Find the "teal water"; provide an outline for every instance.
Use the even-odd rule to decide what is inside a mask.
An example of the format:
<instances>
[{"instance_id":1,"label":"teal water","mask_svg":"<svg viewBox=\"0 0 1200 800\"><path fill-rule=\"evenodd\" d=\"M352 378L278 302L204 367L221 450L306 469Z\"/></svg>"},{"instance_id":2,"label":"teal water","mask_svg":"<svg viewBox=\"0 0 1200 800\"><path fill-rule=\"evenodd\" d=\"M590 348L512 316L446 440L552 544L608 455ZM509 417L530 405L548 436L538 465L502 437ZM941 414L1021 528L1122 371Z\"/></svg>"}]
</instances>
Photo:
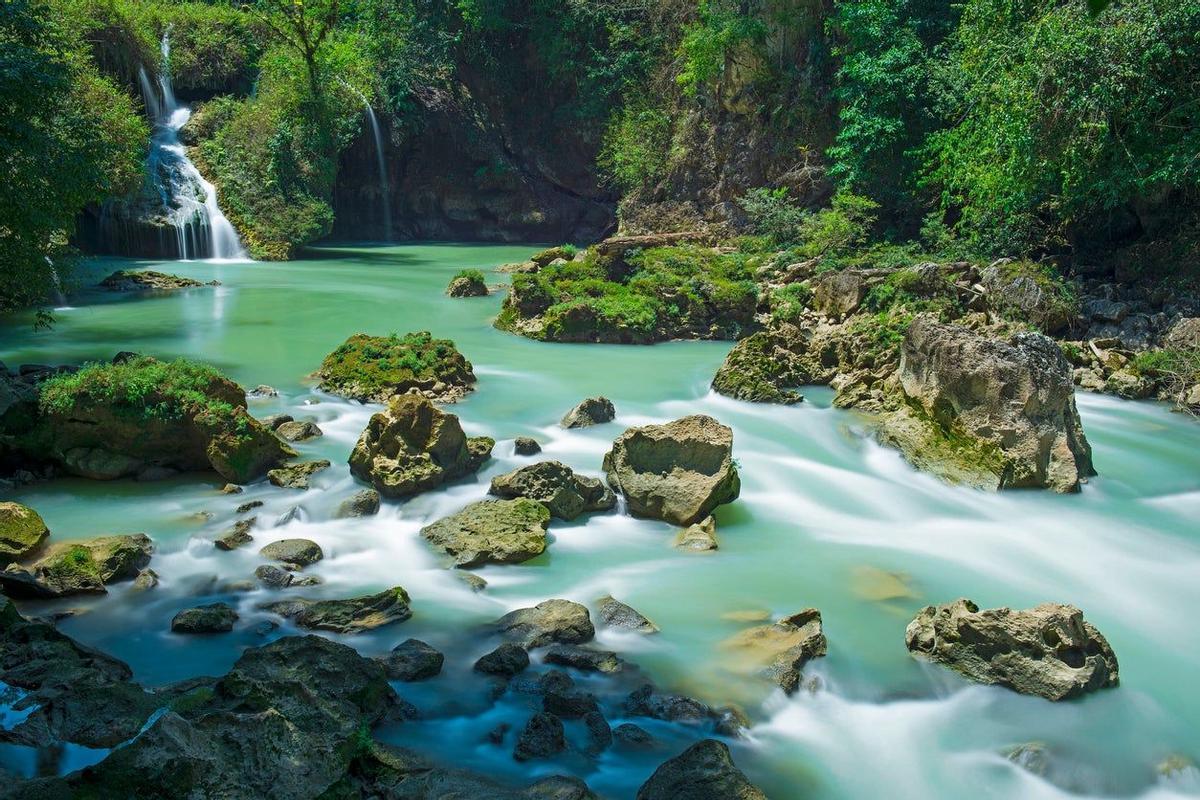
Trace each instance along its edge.
<instances>
[{"instance_id":1,"label":"teal water","mask_svg":"<svg viewBox=\"0 0 1200 800\"><path fill-rule=\"evenodd\" d=\"M326 580L307 596L350 596L402 584L413 597L414 618L401 626L345 640L371 656L413 635L447 651L447 671L431 682L397 688L428 714L387 734L446 760L519 782L547 772L573 771L606 796L625 799L687 736L664 728L665 749L634 757L613 750L594 762L575 755L530 767L482 740L499 721L524 722L520 707L490 703L468 666L485 649L475 627L513 608L560 596L588 603L610 593L654 619L663 631L653 638L600 634L600 642L635 662L662 688L745 707L755 723L747 739L733 744L735 759L772 798L944 798L1175 797L1200 795L1200 772L1159 776L1155 766L1170 755L1200 761L1200 625L1200 426L1158 405L1080 394L1078 401L1100 474L1076 497L1030 492L991 494L949 486L912 470L896 454L873 444L855 413L830 408L828 390L809 389L808 402L791 408L737 403L707 390L729 343L692 342L640 347L538 344L491 328L502 297L449 299L442 292L456 270L522 260L531 246L410 245L327 247L287 264L133 263L223 284L153 298L73 294L52 331L32 331L26 319L0 322L0 361L72 364L129 349L165 358L184 355L214 363L244 385L272 384L281 396L250 403L257 416L283 411L318 422L327 435L298 449L335 462L305 493L256 484L237 496L221 496L217 479L195 474L157 483L57 480L21 488L16 497L41 511L57 540L143 530L156 540L160 588L137 596L118 586L105 598L31 607L31 614L66 606L84 611L60 624L65 632L130 662L140 680L151 685L227 670L244 647L261 643L258 604L276 596L264 590L235 591L260 562L253 551L221 553L211 546L243 501L262 499L256 540L301 536L321 543L327 558L313 569ZM717 512L720 551L697 556L671 548L672 527L613 513L553 525L549 553L527 564L478 570L490 587L475 595L423 546L419 527L484 495L490 477L527 462L512 454L512 438L530 434L542 442L545 455L597 476L604 451L625 426L707 412L733 428L743 482L742 498ZM389 334L418 330L454 339L479 376L476 392L453 408L469 433L496 437L495 457L475 479L401 503L387 502L379 516L364 520L330 520L334 507L357 487L344 462L374 408L318 393L308 378L326 354L353 333ZM1120 659L1122 686L1078 701L1058 704L967 683L939 668L916 664L904 648L903 628L921 606L961 596L986 606L1026 607L1044 601L1074 602L1107 637ZM820 686L787 699L745 674L719 645L744 625L722 615L751 609L781 615L809 606L822 609L830 653L807 670ZM216 598L237 604L243 619L231 635L199 638L172 636L167 627L176 610ZM600 393L615 401L617 421L582 431L563 431L556 422L578 400ZM1051 782L1005 760L1005 748L1036 740L1053 754ZM131 262L106 260L90 266L96 276ZM271 527L294 506L300 519Z\"/></svg>"}]
</instances>

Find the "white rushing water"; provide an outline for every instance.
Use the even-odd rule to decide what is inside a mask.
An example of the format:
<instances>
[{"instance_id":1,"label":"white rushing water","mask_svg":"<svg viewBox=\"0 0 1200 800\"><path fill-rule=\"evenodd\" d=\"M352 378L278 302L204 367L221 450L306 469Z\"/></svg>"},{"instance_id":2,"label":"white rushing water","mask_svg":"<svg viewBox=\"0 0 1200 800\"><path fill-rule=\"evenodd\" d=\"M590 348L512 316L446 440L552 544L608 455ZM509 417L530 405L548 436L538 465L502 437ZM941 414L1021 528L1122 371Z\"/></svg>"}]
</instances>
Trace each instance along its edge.
<instances>
[{"instance_id":1,"label":"white rushing water","mask_svg":"<svg viewBox=\"0 0 1200 800\"><path fill-rule=\"evenodd\" d=\"M151 83L144 69L138 70L147 110L152 118L153 128L147 165L147 172L159 193L164 215L175 229L177 256L183 259L208 258L231 260L246 260L248 256L242 247L236 231L219 207L216 187L206 180L189 157L178 133L191 117L191 108L177 104L170 76L170 43L169 30L161 37L162 65L156 86Z\"/></svg>"}]
</instances>

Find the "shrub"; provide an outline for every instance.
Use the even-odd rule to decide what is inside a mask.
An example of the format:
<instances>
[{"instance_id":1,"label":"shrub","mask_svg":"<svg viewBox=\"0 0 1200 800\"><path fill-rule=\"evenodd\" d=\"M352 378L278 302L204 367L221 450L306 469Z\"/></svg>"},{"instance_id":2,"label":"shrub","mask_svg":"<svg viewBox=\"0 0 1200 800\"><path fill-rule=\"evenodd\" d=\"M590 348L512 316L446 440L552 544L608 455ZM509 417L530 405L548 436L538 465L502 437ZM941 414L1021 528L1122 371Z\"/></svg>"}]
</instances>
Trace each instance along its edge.
<instances>
[{"instance_id":1,"label":"shrub","mask_svg":"<svg viewBox=\"0 0 1200 800\"><path fill-rule=\"evenodd\" d=\"M747 192L738 202L746 214L749 227L754 233L764 237L775 245L786 245L800 241L803 224L808 214L803 208L793 203L788 197L788 189L784 187L773 189L760 186Z\"/></svg>"},{"instance_id":2,"label":"shrub","mask_svg":"<svg viewBox=\"0 0 1200 800\"><path fill-rule=\"evenodd\" d=\"M798 320L811 301L813 293L810 287L805 283L792 283L778 288L772 291L769 302L772 319L777 322L794 322Z\"/></svg>"},{"instance_id":3,"label":"shrub","mask_svg":"<svg viewBox=\"0 0 1200 800\"><path fill-rule=\"evenodd\" d=\"M234 409L218 390L225 384L232 385L214 367L182 358L167 362L143 356L120 363L97 362L86 365L74 373L55 376L42 384L39 399L39 407L43 414L68 415L77 404L110 406L115 412L143 419L173 419L204 414L226 416Z\"/></svg>"},{"instance_id":4,"label":"shrub","mask_svg":"<svg viewBox=\"0 0 1200 800\"><path fill-rule=\"evenodd\" d=\"M607 178L620 189L628 192L652 185L665 176L671 133L671 118L664 110L634 103L614 112L605 132L598 158L598 165Z\"/></svg>"}]
</instances>

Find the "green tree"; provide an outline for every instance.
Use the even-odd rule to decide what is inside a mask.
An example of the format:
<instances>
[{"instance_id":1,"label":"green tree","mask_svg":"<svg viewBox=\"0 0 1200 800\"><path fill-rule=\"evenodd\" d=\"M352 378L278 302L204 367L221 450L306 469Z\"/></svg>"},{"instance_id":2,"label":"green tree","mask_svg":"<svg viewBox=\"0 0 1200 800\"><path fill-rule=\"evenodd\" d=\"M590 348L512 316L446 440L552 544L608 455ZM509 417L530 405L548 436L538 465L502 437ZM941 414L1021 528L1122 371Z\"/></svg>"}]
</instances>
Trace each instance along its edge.
<instances>
[{"instance_id":1,"label":"green tree","mask_svg":"<svg viewBox=\"0 0 1200 800\"><path fill-rule=\"evenodd\" d=\"M306 67L310 88L315 97L323 93L318 61L318 55L322 46L333 32L339 19L339 0L257 0L245 6L259 16L276 36L300 55Z\"/></svg>"},{"instance_id":2,"label":"green tree","mask_svg":"<svg viewBox=\"0 0 1200 800\"><path fill-rule=\"evenodd\" d=\"M90 67L83 44L55 22L48 7L36 0L9 0L0 5L0 312L45 303L58 277L64 279L70 251L66 244L77 214L86 205L135 188L140 180L148 129L137 113L130 97Z\"/></svg>"}]
</instances>

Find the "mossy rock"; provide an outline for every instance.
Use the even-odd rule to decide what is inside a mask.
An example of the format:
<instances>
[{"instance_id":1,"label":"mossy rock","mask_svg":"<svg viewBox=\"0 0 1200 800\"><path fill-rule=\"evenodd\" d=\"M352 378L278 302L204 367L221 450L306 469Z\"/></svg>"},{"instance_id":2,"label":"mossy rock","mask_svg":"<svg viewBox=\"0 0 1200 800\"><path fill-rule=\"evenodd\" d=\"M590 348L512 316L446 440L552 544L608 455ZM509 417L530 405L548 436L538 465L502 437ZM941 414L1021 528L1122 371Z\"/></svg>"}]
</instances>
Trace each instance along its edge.
<instances>
[{"instance_id":1,"label":"mossy rock","mask_svg":"<svg viewBox=\"0 0 1200 800\"><path fill-rule=\"evenodd\" d=\"M290 600L264 605L265 609L291 619L302 628L346 634L368 631L391 624L405 621L411 617L410 597L402 587L398 586L373 595L354 598L315 601L304 599Z\"/></svg>"},{"instance_id":2,"label":"mossy rock","mask_svg":"<svg viewBox=\"0 0 1200 800\"><path fill-rule=\"evenodd\" d=\"M24 558L38 549L50 534L44 521L35 510L15 502L0 502L0 557L11 560Z\"/></svg>"},{"instance_id":3,"label":"mossy rock","mask_svg":"<svg viewBox=\"0 0 1200 800\"><path fill-rule=\"evenodd\" d=\"M82 594L106 592L106 584L135 579L140 571L149 564L154 545L146 534L125 534L51 545L42 557L27 567L12 565L0 575L0 583L8 595L16 597L51 598Z\"/></svg>"},{"instance_id":4,"label":"mossy rock","mask_svg":"<svg viewBox=\"0 0 1200 800\"><path fill-rule=\"evenodd\" d=\"M483 273L478 270L463 270L452 279L447 288L446 293L451 297L459 298L470 297L480 297L487 296L489 292Z\"/></svg>"},{"instance_id":5,"label":"mossy rock","mask_svg":"<svg viewBox=\"0 0 1200 800\"><path fill-rule=\"evenodd\" d=\"M466 568L492 563L497 564L521 563L539 555L546 549L546 535L551 513L543 503L524 498L510 500L488 500L472 503L453 515L434 522L421 530L421 534L434 548L447 555L456 566Z\"/></svg>"},{"instance_id":6,"label":"mossy rock","mask_svg":"<svg viewBox=\"0 0 1200 800\"><path fill-rule=\"evenodd\" d=\"M387 402L389 398L416 389L430 397L444 401L458 400L472 389L476 379L470 363L459 352L451 340L434 339L428 331L383 337L358 334L353 336L326 357L317 373L321 390L364 402Z\"/></svg>"},{"instance_id":7,"label":"mossy rock","mask_svg":"<svg viewBox=\"0 0 1200 800\"><path fill-rule=\"evenodd\" d=\"M744 401L763 403L796 404L802 401L804 397L800 393L785 387L798 385L804 381L804 374L791 363L786 348L780 347L772 333L758 332L737 343L729 353L714 377L711 387L720 394Z\"/></svg>"}]
</instances>

